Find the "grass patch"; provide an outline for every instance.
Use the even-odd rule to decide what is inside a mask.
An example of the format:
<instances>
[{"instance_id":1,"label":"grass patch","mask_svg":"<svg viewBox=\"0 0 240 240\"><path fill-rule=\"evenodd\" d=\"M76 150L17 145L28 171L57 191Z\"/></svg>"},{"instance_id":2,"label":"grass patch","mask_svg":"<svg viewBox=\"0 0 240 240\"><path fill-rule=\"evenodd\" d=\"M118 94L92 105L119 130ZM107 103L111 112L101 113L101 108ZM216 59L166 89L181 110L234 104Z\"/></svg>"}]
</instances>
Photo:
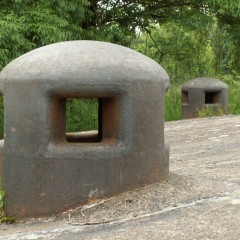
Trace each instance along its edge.
<instances>
[{"instance_id":1,"label":"grass patch","mask_svg":"<svg viewBox=\"0 0 240 240\"><path fill-rule=\"evenodd\" d=\"M3 207L4 209L4 202L5 192L4 191L0 191L0 221L1 223L1 219L4 217L5 217L4 211Z\"/></svg>"},{"instance_id":2,"label":"grass patch","mask_svg":"<svg viewBox=\"0 0 240 240\"><path fill-rule=\"evenodd\" d=\"M172 85L167 92L165 96L165 121L170 121L177 120L181 119L181 87Z\"/></svg>"},{"instance_id":3,"label":"grass patch","mask_svg":"<svg viewBox=\"0 0 240 240\"><path fill-rule=\"evenodd\" d=\"M240 83L237 82L236 84L232 85L229 86L229 97L228 102L229 102L228 106L228 110L229 114L238 115L240 115Z\"/></svg>"},{"instance_id":4,"label":"grass patch","mask_svg":"<svg viewBox=\"0 0 240 240\"><path fill-rule=\"evenodd\" d=\"M4 211L4 204L5 192L1 190L0 193L0 223L4 223L6 222L6 218L7 218Z\"/></svg>"},{"instance_id":5,"label":"grass patch","mask_svg":"<svg viewBox=\"0 0 240 240\"><path fill-rule=\"evenodd\" d=\"M224 112L221 106L217 106L207 105L197 110L197 116L200 117L208 117L219 116L223 116L224 114Z\"/></svg>"},{"instance_id":6,"label":"grass patch","mask_svg":"<svg viewBox=\"0 0 240 240\"><path fill-rule=\"evenodd\" d=\"M0 179L0 223L12 224L16 223L16 220L12 217L6 215L4 211L5 198L5 194L6 194L2 187L1 176Z\"/></svg>"}]
</instances>

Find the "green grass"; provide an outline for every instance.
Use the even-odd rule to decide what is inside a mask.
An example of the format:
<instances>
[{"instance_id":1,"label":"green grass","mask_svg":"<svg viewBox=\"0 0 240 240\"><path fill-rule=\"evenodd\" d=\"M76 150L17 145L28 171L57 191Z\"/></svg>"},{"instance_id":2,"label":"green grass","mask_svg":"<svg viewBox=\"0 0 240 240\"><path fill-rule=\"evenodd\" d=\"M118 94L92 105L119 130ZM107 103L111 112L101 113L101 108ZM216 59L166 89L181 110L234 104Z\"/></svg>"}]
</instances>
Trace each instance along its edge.
<instances>
[{"instance_id":1,"label":"green grass","mask_svg":"<svg viewBox=\"0 0 240 240\"><path fill-rule=\"evenodd\" d=\"M228 103L229 101L228 108L229 114L238 115L240 115L240 83L238 84L236 84L232 86L229 86L229 96Z\"/></svg>"},{"instance_id":2,"label":"green grass","mask_svg":"<svg viewBox=\"0 0 240 240\"><path fill-rule=\"evenodd\" d=\"M172 85L168 90L165 96L165 121L170 121L177 120L181 119L181 87Z\"/></svg>"},{"instance_id":3,"label":"green grass","mask_svg":"<svg viewBox=\"0 0 240 240\"><path fill-rule=\"evenodd\" d=\"M4 208L4 203L5 193L2 189L1 178L0 179L0 221L1 223L3 219L4 220L6 216L5 217Z\"/></svg>"},{"instance_id":4,"label":"green grass","mask_svg":"<svg viewBox=\"0 0 240 240\"><path fill-rule=\"evenodd\" d=\"M2 187L1 176L0 177L0 209L2 209L4 204L4 202L5 192L4 192Z\"/></svg>"},{"instance_id":5,"label":"green grass","mask_svg":"<svg viewBox=\"0 0 240 240\"><path fill-rule=\"evenodd\" d=\"M200 117L208 117L219 116L223 116L224 114L224 112L221 106L215 106L207 105L197 110L197 116Z\"/></svg>"},{"instance_id":6,"label":"green grass","mask_svg":"<svg viewBox=\"0 0 240 240\"><path fill-rule=\"evenodd\" d=\"M3 223L12 224L16 223L16 221L13 217L9 216L6 215L4 211L5 198L5 194L6 194L4 190L3 192L1 181L1 177L0 180L0 223Z\"/></svg>"},{"instance_id":7,"label":"green grass","mask_svg":"<svg viewBox=\"0 0 240 240\"><path fill-rule=\"evenodd\" d=\"M229 114L236 115L240 115L240 76L236 75L235 76L229 75L223 75L218 78L225 82L228 86L228 110Z\"/></svg>"}]
</instances>

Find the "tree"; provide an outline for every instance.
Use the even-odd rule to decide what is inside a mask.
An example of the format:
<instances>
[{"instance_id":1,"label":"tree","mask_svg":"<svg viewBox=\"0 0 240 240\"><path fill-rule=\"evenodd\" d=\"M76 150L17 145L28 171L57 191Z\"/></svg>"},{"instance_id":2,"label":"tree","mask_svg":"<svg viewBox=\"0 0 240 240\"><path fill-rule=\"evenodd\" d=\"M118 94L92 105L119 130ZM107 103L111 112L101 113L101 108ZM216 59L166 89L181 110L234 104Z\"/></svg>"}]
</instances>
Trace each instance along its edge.
<instances>
[{"instance_id":1,"label":"tree","mask_svg":"<svg viewBox=\"0 0 240 240\"><path fill-rule=\"evenodd\" d=\"M95 0L91 0L89 3L89 11L92 12L92 21L86 21L83 28L88 29L93 27L100 29L105 26L109 26L113 23L121 27L136 30L137 27L143 30L153 24L161 24L173 19L178 19L187 18L193 15L198 15L197 18L202 14L202 16L210 15L215 16L224 22L233 21L239 23L240 12L240 8L238 0L227 1L223 0L165 0L161 1L145 0Z\"/></svg>"},{"instance_id":2,"label":"tree","mask_svg":"<svg viewBox=\"0 0 240 240\"><path fill-rule=\"evenodd\" d=\"M34 48L54 42L75 39L89 39L109 41L127 46L130 46L137 33L145 31L151 31L151 26L156 24L161 25L174 21L178 24L184 25L185 29L193 30L201 28L204 30L199 35L200 37L204 33L206 24L211 18L219 19L219 24L227 25L231 26L229 30L233 36L232 52L240 46L238 41L240 33L235 36L239 31L240 17L240 8L238 0L227 1L223 0L161 0L156 1L150 0L66 0L0 0L0 69L12 59ZM239 59L236 57L232 58L231 65L236 69L239 65Z\"/></svg>"},{"instance_id":3,"label":"tree","mask_svg":"<svg viewBox=\"0 0 240 240\"><path fill-rule=\"evenodd\" d=\"M0 69L4 66L11 60L24 53L34 48L60 41L75 39L81 39L83 36L83 31L81 24L86 18L84 14L89 1L85 0L43 0L45 1L37 0L6 0L0 2Z\"/></svg>"},{"instance_id":4,"label":"tree","mask_svg":"<svg viewBox=\"0 0 240 240\"><path fill-rule=\"evenodd\" d=\"M88 12L91 12L92 21L85 21L84 28L88 33L88 38L113 42L128 46L131 46L132 39L135 39L137 32L150 32L152 25L162 25L173 21L177 24L184 26L185 30L198 32L199 38L198 36L199 51L201 50L200 45L204 43L204 35L213 24L217 21L217 26L220 28L226 26L232 26L229 28L229 33L235 35L239 32L240 16L240 6L238 0L227 1L223 0L166 0L162 1L144 0L109 0L111 1L103 0L91 0L89 4ZM235 42L232 46L232 55L239 47L238 41L240 33L231 41ZM240 69L238 64L239 59L235 53L230 65L236 69ZM198 51L198 57L200 54Z\"/></svg>"},{"instance_id":5,"label":"tree","mask_svg":"<svg viewBox=\"0 0 240 240\"><path fill-rule=\"evenodd\" d=\"M183 26L173 21L159 26L152 27L151 31L141 34L139 38L133 42L132 47L137 50L149 56L161 64L168 72L173 83L181 83L192 78L193 77L201 75L210 75L213 71L213 65L214 55L209 42L209 34L207 33L201 35L199 31L188 30Z\"/></svg>"}]
</instances>

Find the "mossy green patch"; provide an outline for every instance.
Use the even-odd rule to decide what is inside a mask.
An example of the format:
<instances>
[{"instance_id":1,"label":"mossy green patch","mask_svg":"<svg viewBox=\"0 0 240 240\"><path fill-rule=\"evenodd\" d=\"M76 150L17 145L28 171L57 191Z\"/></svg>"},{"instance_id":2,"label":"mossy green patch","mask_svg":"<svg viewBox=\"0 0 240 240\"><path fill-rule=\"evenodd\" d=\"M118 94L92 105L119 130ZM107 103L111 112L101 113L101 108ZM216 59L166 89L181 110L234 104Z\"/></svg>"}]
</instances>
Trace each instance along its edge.
<instances>
[{"instance_id":1,"label":"mossy green patch","mask_svg":"<svg viewBox=\"0 0 240 240\"><path fill-rule=\"evenodd\" d=\"M1 223L1 219L5 217L4 208L3 210L4 205L4 201L5 193L4 191L0 191L0 221Z\"/></svg>"},{"instance_id":2,"label":"mossy green patch","mask_svg":"<svg viewBox=\"0 0 240 240\"><path fill-rule=\"evenodd\" d=\"M6 216L4 216L0 218L0 222L3 223L12 224L16 223L16 220L12 217Z\"/></svg>"},{"instance_id":3,"label":"mossy green patch","mask_svg":"<svg viewBox=\"0 0 240 240\"><path fill-rule=\"evenodd\" d=\"M12 224L16 223L16 221L13 217L7 216L6 215L4 211L4 203L5 203L4 201L5 193L4 191L0 191L0 223L3 223Z\"/></svg>"}]
</instances>

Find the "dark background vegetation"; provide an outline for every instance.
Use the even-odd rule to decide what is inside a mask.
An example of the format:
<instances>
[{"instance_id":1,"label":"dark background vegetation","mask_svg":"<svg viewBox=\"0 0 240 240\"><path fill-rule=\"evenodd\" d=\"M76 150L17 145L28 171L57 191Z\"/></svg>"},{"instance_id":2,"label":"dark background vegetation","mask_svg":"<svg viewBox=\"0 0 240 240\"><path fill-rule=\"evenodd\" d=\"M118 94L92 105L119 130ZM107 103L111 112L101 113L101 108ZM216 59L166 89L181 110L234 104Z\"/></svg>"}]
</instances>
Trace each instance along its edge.
<instances>
[{"instance_id":1,"label":"dark background vegetation","mask_svg":"<svg viewBox=\"0 0 240 240\"><path fill-rule=\"evenodd\" d=\"M207 76L216 77L226 82L229 86L229 112L233 114L240 114L240 53L240 7L239 0L228 1L224 0L161 0L155 1L147 0L133 1L117 0L113 1L61 0L0 0L0 70L13 59L35 48L48 44L61 41L84 39L106 41L130 47L152 58L164 67L171 79L171 87L166 96L166 107L165 114L166 120L172 120L179 119L181 114L180 85L194 77ZM96 128L96 117L88 113L88 104L86 101L80 104L82 109L87 108L80 113L75 103L68 107L68 130L76 128L70 126L75 124L76 115L82 114L93 117L93 125L89 120L83 130ZM1 100L1 110L0 125L3 126L3 109Z\"/></svg>"}]
</instances>

